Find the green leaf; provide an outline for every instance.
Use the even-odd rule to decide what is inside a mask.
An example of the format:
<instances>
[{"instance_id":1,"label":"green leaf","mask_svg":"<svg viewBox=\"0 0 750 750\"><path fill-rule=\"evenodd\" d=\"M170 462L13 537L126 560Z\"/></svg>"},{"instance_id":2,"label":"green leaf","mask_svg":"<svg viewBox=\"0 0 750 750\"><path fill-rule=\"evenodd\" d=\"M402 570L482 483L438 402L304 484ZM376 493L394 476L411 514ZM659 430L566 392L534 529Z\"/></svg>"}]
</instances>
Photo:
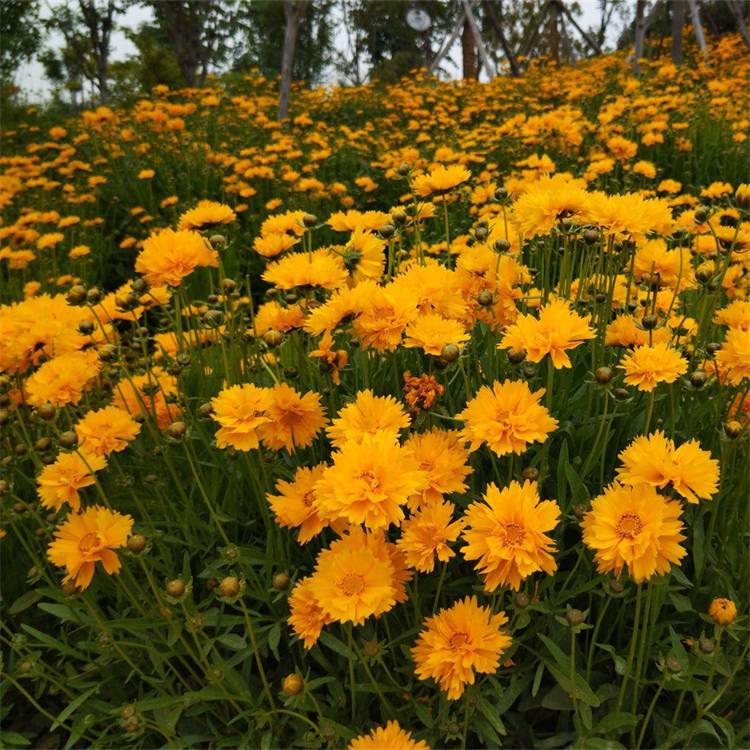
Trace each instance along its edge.
<instances>
[{"instance_id":1,"label":"green leaf","mask_svg":"<svg viewBox=\"0 0 750 750\"><path fill-rule=\"evenodd\" d=\"M703 522L703 516L698 513L694 515L693 530L693 542L691 548L695 566L696 575L700 578L703 569L705 557L704 540L705 536Z\"/></svg>"},{"instance_id":2,"label":"green leaf","mask_svg":"<svg viewBox=\"0 0 750 750\"><path fill-rule=\"evenodd\" d=\"M79 613L78 615L74 615L71 609L67 606L54 603L46 603L44 602L37 605L39 609L48 613L61 620L69 622L78 623L87 620Z\"/></svg>"},{"instance_id":3,"label":"green leaf","mask_svg":"<svg viewBox=\"0 0 750 750\"><path fill-rule=\"evenodd\" d=\"M548 637L540 633L539 637L545 645L559 666L563 669L569 669L570 660L569 656L564 653L557 644L556 644Z\"/></svg>"},{"instance_id":4,"label":"green leaf","mask_svg":"<svg viewBox=\"0 0 750 750\"><path fill-rule=\"evenodd\" d=\"M31 741L22 735L16 732L0 730L0 747L7 748L26 747L31 745Z\"/></svg>"},{"instance_id":5,"label":"green leaf","mask_svg":"<svg viewBox=\"0 0 750 750\"><path fill-rule=\"evenodd\" d=\"M567 487L566 467L569 463L569 454L567 441L563 441L558 459L557 472L557 501L561 508L566 507Z\"/></svg>"},{"instance_id":6,"label":"green leaf","mask_svg":"<svg viewBox=\"0 0 750 750\"><path fill-rule=\"evenodd\" d=\"M83 704L90 695L99 690L100 685L97 685L82 693L64 708L52 724L49 731L51 732L64 723L69 716L73 714L78 707Z\"/></svg>"},{"instance_id":7,"label":"green leaf","mask_svg":"<svg viewBox=\"0 0 750 750\"><path fill-rule=\"evenodd\" d=\"M613 712L605 715L602 719L597 722L595 732L605 734L619 730L624 731L628 731L637 725L639 718L631 713L623 712Z\"/></svg>"},{"instance_id":8,"label":"green leaf","mask_svg":"<svg viewBox=\"0 0 750 750\"><path fill-rule=\"evenodd\" d=\"M329 632L322 631L318 640L321 642L327 647L347 658L349 657L349 652L345 644L335 636Z\"/></svg>"},{"instance_id":9,"label":"green leaf","mask_svg":"<svg viewBox=\"0 0 750 750\"><path fill-rule=\"evenodd\" d=\"M568 483L571 489L573 501L577 504L583 503L590 499L590 494L575 469L569 463L565 467L565 472Z\"/></svg>"},{"instance_id":10,"label":"green leaf","mask_svg":"<svg viewBox=\"0 0 750 750\"><path fill-rule=\"evenodd\" d=\"M71 657L76 658L80 658L80 654L72 648L65 644L38 630L26 624L21 625L23 630L33 636L39 643L43 644L49 648Z\"/></svg>"},{"instance_id":11,"label":"green leaf","mask_svg":"<svg viewBox=\"0 0 750 750\"><path fill-rule=\"evenodd\" d=\"M477 703L477 707L479 711L487 720L498 734L502 736L508 734L503 723L500 718L500 711L489 703L486 698L480 697Z\"/></svg>"},{"instance_id":12,"label":"green leaf","mask_svg":"<svg viewBox=\"0 0 750 750\"><path fill-rule=\"evenodd\" d=\"M677 612L682 613L693 611L693 607L687 596L673 592L668 595Z\"/></svg>"},{"instance_id":13,"label":"green leaf","mask_svg":"<svg viewBox=\"0 0 750 750\"><path fill-rule=\"evenodd\" d=\"M678 660L683 671L687 671L689 667L689 658L687 653L685 650L679 637L672 627L670 625L670 637L673 654Z\"/></svg>"},{"instance_id":14,"label":"green leaf","mask_svg":"<svg viewBox=\"0 0 750 750\"><path fill-rule=\"evenodd\" d=\"M33 589L28 591L15 600L8 610L9 615L14 615L22 612L37 602L44 596L43 592L37 589Z\"/></svg>"},{"instance_id":15,"label":"green leaf","mask_svg":"<svg viewBox=\"0 0 750 750\"><path fill-rule=\"evenodd\" d=\"M278 649L281 637L281 628L280 623L276 622L268 631L268 644L271 651L274 655L277 661L280 661L280 657Z\"/></svg>"},{"instance_id":16,"label":"green leaf","mask_svg":"<svg viewBox=\"0 0 750 750\"><path fill-rule=\"evenodd\" d=\"M538 665L534 676L531 693L532 697L536 697L538 693L544 671L544 662L540 661Z\"/></svg>"},{"instance_id":17,"label":"green leaf","mask_svg":"<svg viewBox=\"0 0 750 750\"><path fill-rule=\"evenodd\" d=\"M570 677L551 662L547 662L547 668L563 689L570 695L575 691L577 698L593 707L598 707L601 702L589 685L581 675L577 673L574 674L575 685L571 684Z\"/></svg>"},{"instance_id":18,"label":"green leaf","mask_svg":"<svg viewBox=\"0 0 750 750\"><path fill-rule=\"evenodd\" d=\"M216 640L223 645L233 650L238 651L248 648L247 642L240 636L236 634L230 633L218 636Z\"/></svg>"}]
</instances>

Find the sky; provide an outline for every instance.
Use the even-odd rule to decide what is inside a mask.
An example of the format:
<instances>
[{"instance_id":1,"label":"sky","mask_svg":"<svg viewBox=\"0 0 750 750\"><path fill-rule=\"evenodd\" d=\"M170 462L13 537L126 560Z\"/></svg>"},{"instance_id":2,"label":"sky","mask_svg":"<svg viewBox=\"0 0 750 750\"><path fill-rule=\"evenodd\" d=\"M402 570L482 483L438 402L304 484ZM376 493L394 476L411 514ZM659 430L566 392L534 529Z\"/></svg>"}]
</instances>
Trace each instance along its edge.
<instances>
[{"instance_id":1,"label":"sky","mask_svg":"<svg viewBox=\"0 0 750 750\"><path fill-rule=\"evenodd\" d=\"M123 14L118 16L116 28L111 37L112 44L111 61L121 61L137 52L135 47L127 38L123 30L137 28L141 23L153 19L150 9L140 6L132 6ZM16 82L28 101L44 101L50 98L51 87L44 75L44 69L38 61L31 61L21 67L16 77ZM581 19L576 19L584 29L598 23L598 0L579 0L583 12ZM43 3L42 16L47 19L54 14L55 10L73 1L71 0L47 0ZM460 43L456 42L449 56L455 65L449 67L456 75L460 75ZM47 38L46 47L58 48L64 43L60 34L52 34ZM341 26L337 26L338 32L335 41L337 48L344 50L346 46L346 35ZM617 20L613 19L610 36L616 37ZM405 10L409 3L404 2Z\"/></svg>"}]
</instances>

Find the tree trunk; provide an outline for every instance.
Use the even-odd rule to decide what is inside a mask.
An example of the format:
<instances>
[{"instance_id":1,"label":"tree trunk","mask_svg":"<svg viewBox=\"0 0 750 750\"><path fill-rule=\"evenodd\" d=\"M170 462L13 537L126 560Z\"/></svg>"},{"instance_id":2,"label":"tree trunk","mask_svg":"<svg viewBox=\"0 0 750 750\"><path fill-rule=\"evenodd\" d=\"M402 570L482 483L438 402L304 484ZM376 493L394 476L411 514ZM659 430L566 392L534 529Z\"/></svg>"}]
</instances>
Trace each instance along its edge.
<instances>
[{"instance_id":1,"label":"tree trunk","mask_svg":"<svg viewBox=\"0 0 750 750\"><path fill-rule=\"evenodd\" d=\"M743 16L741 4L735 0L728 0L729 7L737 23L738 29L745 45L750 49L750 34L748 34L748 30Z\"/></svg>"},{"instance_id":2,"label":"tree trunk","mask_svg":"<svg viewBox=\"0 0 750 750\"><path fill-rule=\"evenodd\" d=\"M685 6L684 0L671 0L670 4L671 16L671 54L673 63L680 64L683 58L682 51L682 41L686 7Z\"/></svg>"},{"instance_id":3,"label":"tree trunk","mask_svg":"<svg viewBox=\"0 0 750 750\"><path fill-rule=\"evenodd\" d=\"M469 21L465 19L461 36L462 58L462 76L464 80L476 80L477 76L477 60L476 49L473 35Z\"/></svg>"},{"instance_id":4,"label":"tree trunk","mask_svg":"<svg viewBox=\"0 0 750 750\"><path fill-rule=\"evenodd\" d=\"M643 54L645 40L645 36L647 25L644 16L646 0L637 0L635 27L635 39L633 63L633 72L636 76L640 74L640 60Z\"/></svg>"},{"instance_id":5,"label":"tree trunk","mask_svg":"<svg viewBox=\"0 0 750 750\"><path fill-rule=\"evenodd\" d=\"M306 10L309 0L284 0L284 7L286 23L282 54L281 75L279 91L278 120L284 120L288 115L294 57L297 36L300 22Z\"/></svg>"},{"instance_id":6,"label":"tree trunk","mask_svg":"<svg viewBox=\"0 0 750 750\"><path fill-rule=\"evenodd\" d=\"M510 67L511 75L516 78L520 73L518 62L515 55L511 49L502 27L502 0L500 0L497 14L491 0L484 0L483 7L499 41Z\"/></svg>"},{"instance_id":7,"label":"tree trunk","mask_svg":"<svg viewBox=\"0 0 750 750\"><path fill-rule=\"evenodd\" d=\"M548 24L548 28L550 44L550 55L555 62L559 64L560 60L560 52L559 7L555 1L550 3L550 10Z\"/></svg>"},{"instance_id":8,"label":"tree trunk","mask_svg":"<svg viewBox=\"0 0 750 750\"><path fill-rule=\"evenodd\" d=\"M108 72L111 34L113 27L114 14L117 10L115 0L109 0L104 8L98 8L94 0L79 0L79 6L85 27L88 33L88 39L95 64L96 84L101 101L106 101L108 97Z\"/></svg>"}]
</instances>

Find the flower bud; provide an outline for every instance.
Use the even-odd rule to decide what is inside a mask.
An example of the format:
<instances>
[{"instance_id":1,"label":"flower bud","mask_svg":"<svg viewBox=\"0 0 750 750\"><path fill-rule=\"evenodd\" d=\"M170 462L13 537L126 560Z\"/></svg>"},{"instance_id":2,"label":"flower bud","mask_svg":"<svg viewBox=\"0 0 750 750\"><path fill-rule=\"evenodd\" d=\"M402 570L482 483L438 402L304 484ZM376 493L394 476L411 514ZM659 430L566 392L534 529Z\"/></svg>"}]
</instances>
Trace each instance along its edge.
<instances>
[{"instance_id":1,"label":"flower bud","mask_svg":"<svg viewBox=\"0 0 750 750\"><path fill-rule=\"evenodd\" d=\"M138 534L133 534L128 538L127 543L127 549L131 552L136 554L140 553L145 549L147 542L145 536Z\"/></svg>"},{"instance_id":2,"label":"flower bud","mask_svg":"<svg viewBox=\"0 0 750 750\"><path fill-rule=\"evenodd\" d=\"M566 619L568 623L571 627L577 626L583 623L585 619L583 612L575 608L567 609L566 615Z\"/></svg>"},{"instance_id":3,"label":"flower bud","mask_svg":"<svg viewBox=\"0 0 750 750\"><path fill-rule=\"evenodd\" d=\"M601 385L605 385L609 383L614 376L614 372L612 368L607 366L602 366L597 368L594 374L597 382Z\"/></svg>"},{"instance_id":4,"label":"flower bud","mask_svg":"<svg viewBox=\"0 0 750 750\"><path fill-rule=\"evenodd\" d=\"M76 433L73 431L67 431L62 433L59 437L59 442L62 447L67 449L71 449L76 447L78 443L78 439Z\"/></svg>"},{"instance_id":5,"label":"flower bud","mask_svg":"<svg viewBox=\"0 0 750 750\"><path fill-rule=\"evenodd\" d=\"M180 579L175 579L168 582L166 586L166 591L168 595L172 597L177 598L181 597L185 593L186 587L184 581Z\"/></svg>"},{"instance_id":6,"label":"flower bud","mask_svg":"<svg viewBox=\"0 0 750 750\"><path fill-rule=\"evenodd\" d=\"M521 475L524 480L533 481L538 480L540 474L539 470L535 467L527 467L522 470Z\"/></svg>"},{"instance_id":7,"label":"flower bud","mask_svg":"<svg viewBox=\"0 0 750 750\"><path fill-rule=\"evenodd\" d=\"M699 640L699 648L702 653L707 654L712 654L715 649L715 643L713 639L704 637Z\"/></svg>"},{"instance_id":8,"label":"flower bud","mask_svg":"<svg viewBox=\"0 0 750 750\"><path fill-rule=\"evenodd\" d=\"M451 363L457 360L460 355L460 351L458 346L454 344L450 343L443 346L441 352L441 358L446 362Z\"/></svg>"},{"instance_id":9,"label":"flower bud","mask_svg":"<svg viewBox=\"0 0 750 750\"><path fill-rule=\"evenodd\" d=\"M488 290L482 290L477 296L477 301L480 306L485 307L492 305L493 301L493 297L492 293Z\"/></svg>"},{"instance_id":10,"label":"flower bud","mask_svg":"<svg viewBox=\"0 0 750 750\"><path fill-rule=\"evenodd\" d=\"M519 609L526 609L530 603L530 599L527 593L521 592L517 592L514 597L514 605Z\"/></svg>"},{"instance_id":11,"label":"flower bud","mask_svg":"<svg viewBox=\"0 0 750 750\"><path fill-rule=\"evenodd\" d=\"M224 578L219 585L219 593L221 597L232 598L237 597L241 590L241 581L236 577L230 576Z\"/></svg>"},{"instance_id":12,"label":"flower bud","mask_svg":"<svg viewBox=\"0 0 750 750\"><path fill-rule=\"evenodd\" d=\"M283 679L282 686L282 690L285 695L292 696L299 694L302 690L304 686L303 677L298 673L293 673L288 675Z\"/></svg>"},{"instance_id":13,"label":"flower bud","mask_svg":"<svg viewBox=\"0 0 750 750\"><path fill-rule=\"evenodd\" d=\"M272 583L273 588L277 591L285 591L289 588L290 582L290 578L287 573L282 571L283 572L276 573L273 578Z\"/></svg>"},{"instance_id":14,"label":"flower bud","mask_svg":"<svg viewBox=\"0 0 750 750\"><path fill-rule=\"evenodd\" d=\"M283 334L278 331L271 329L264 334L263 339L266 345L270 348L275 348L279 346L283 341Z\"/></svg>"},{"instance_id":15,"label":"flower bud","mask_svg":"<svg viewBox=\"0 0 750 750\"><path fill-rule=\"evenodd\" d=\"M667 658L665 664L667 671L673 674L677 674L682 671L682 667L680 661L674 655L670 654Z\"/></svg>"},{"instance_id":16,"label":"flower bud","mask_svg":"<svg viewBox=\"0 0 750 750\"><path fill-rule=\"evenodd\" d=\"M724 431L727 437L731 439L735 439L739 437L742 432L742 427L741 423L735 420L730 420L724 424Z\"/></svg>"},{"instance_id":17,"label":"flower bud","mask_svg":"<svg viewBox=\"0 0 750 750\"><path fill-rule=\"evenodd\" d=\"M305 213L302 218L302 221L305 227L309 229L316 226L319 222L318 217L311 213Z\"/></svg>"},{"instance_id":18,"label":"flower bud","mask_svg":"<svg viewBox=\"0 0 750 750\"><path fill-rule=\"evenodd\" d=\"M184 422L180 421L175 421L167 427L166 431L169 436L174 439L180 439L186 434L187 430L187 426Z\"/></svg>"}]
</instances>

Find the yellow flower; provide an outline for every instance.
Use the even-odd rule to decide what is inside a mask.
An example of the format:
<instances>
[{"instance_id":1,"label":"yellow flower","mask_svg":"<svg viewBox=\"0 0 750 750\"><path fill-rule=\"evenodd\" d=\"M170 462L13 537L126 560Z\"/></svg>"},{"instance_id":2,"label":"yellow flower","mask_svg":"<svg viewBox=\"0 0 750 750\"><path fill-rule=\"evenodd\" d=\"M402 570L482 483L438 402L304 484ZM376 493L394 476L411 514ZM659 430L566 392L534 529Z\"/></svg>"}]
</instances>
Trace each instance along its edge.
<instances>
[{"instance_id":1,"label":"yellow flower","mask_svg":"<svg viewBox=\"0 0 750 750\"><path fill-rule=\"evenodd\" d=\"M403 334L408 324L417 317L416 297L413 290L392 284L387 287L373 287L372 292L367 298L361 300L362 306L354 322L354 328L364 347L374 349L379 352L395 350L401 342Z\"/></svg>"},{"instance_id":2,"label":"yellow flower","mask_svg":"<svg viewBox=\"0 0 750 750\"><path fill-rule=\"evenodd\" d=\"M625 487L615 482L593 501L591 511L585 514L582 524L584 543L593 550L599 572L606 573L613 571L618 578L624 566L637 584L651 578L655 574L666 574L670 569L672 563L678 563L687 552L679 543L687 538L681 533L684 527L680 519L681 509L679 502L667 499L657 493L653 487L643 484L632 487Z\"/></svg>"},{"instance_id":3,"label":"yellow flower","mask_svg":"<svg viewBox=\"0 0 750 750\"><path fill-rule=\"evenodd\" d=\"M403 729L396 720L391 720L383 727L376 728L366 735L362 735L352 740L346 750L431 750L426 742L414 740L411 733Z\"/></svg>"},{"instance_id":4,"label":"yellow flower","mask_svg":"<svg viewBox=\"0 0 750 750\"><path fill-rule=\"evenodd\" d=\"M439 357L445 345L452 344L461 347L470 337L463 325L455 320L444 318L438 313L421 314L406 327L406 338L403 344L409 348L421 348L428 354Z\"/></svg>"},{"instance_id":5,"label":"yellow flower","mask_svg":"<svg viewBox=\"0 0 750 750\"><path fill-rule=\"evenodd\" d=\"M529 238L550 233L562 219L576 219L581 215L588 204L589 197L580 180L572 180L562 174L549 177L542 177L531 185L519 198L513 207L513 222L520 235Z\"/></svg>"},{"instance_id":6,"label":"yellow flower","mask_svg":"<svg viewBox=\"0 0 750 750\"><path fill-rule=\"evenodd\" d=\"M378 237L358 226L351 235L343 251L344 264L355 283L367 279L380 279L385 269L385 253L386 243Z\"/></svg>"},{"instance_id":7,"label":"yellow flower","mask_svg":"<svg viewBox=\"0 0 750 750\"><path fill-rule=\"evenodd\" d=\"M86 453L98 456L107 456L111 453L124 450L128 445L138 434L141 428L140 424L134 420L128 412L116 406L109 406L95 411L90 411L76 425L75 430L81 449Z\"/></svg>"},{"instance_id":8,"label":"yellow flower","mask_svg":"<svg viewBox=\"0 0 750 750\"><path fill-rule=\"evenodd\" d=\"M228 206L224 204L207 200L202 200L193 208L183 213L180 217L178 225L178 230L185 230L202 229L222 224L232 223L236 218L235 212Z\"/></svg>"},{"instance_id":9,"label":"yellow flower","mask_svg":"<svg viewBox=\"0 0 750 750\"><path fill-rule=\"evenodd\" d=\"M152 416L159 428L164 429L176 419L180 412L179 407L170 401L177 393L177 379L159 367L155 367L146 373L121 380L117 385L114 400L116 405L133 415Z\"/></svg>"},{"instance_id":10,"label":"yellow flower","mask_svg":"<svg viewBox=\"0 0 750 750\"><path fill-rule=\"evenodd\" d=\"M523 579L540 570L550 575L556 570L556 564L551 554L555 548L553 540L544 533L554 529L559 518L559 508L553 500L540 502L537 483L527 481L522 485L513 480L508 487L499 490L493 482L488 485L483 503L476 502L469 506L464 517L467 527L463 534L466 545L461 551L466 560L478 560L477 568L484 578L486 590L493 591L501 584L518 590Z\"/></svg>"},{"instance_id":11,"label":"yellow flower","mask_svg":"<svg viewBox=\"0 0 750 750\"><path fill-rule=\"evenodd\" d=\"M291 452L297 447L305 447L311 444L326 421L320 403L320 396L313 391L302 395L285 383L278 383L268 393L270 400L265 412L266 421L258 426L258 433L265 446L275 450L285 448Z\"/></svg>"},{"instance_id":12,"label":"yellow flower","mask_svg":"<svg viewBox=\"0 0 750 750\"><path fill-rule=\"evenodd\" d=\"M735 604L731 599L721 598L714 598L710 604L708 612L710 617L719 625L728 625L736 619L737 613L737 609Z\"/></svg>"},{"instance_id":13,"label":"yellow flower","mask_svg":"<svg viewBox=\"0 0 750 750\"><path fill-rule=\"evenodd\" d=\"M97 562L101 562L107 574L118 574L122 564L114 550L124 546L133 526L133 519L128 515L124 515L99 506L93 506L80 513L70 515L63 524L56 529L54 541L49 545L48 556L53 564L66 568L67 572L64 582L73 581L78 588L82 590L88 587L92 579Z\"/></svg>"},{"instance_id":14,"label":"yellow flower","mask_svg":"<svg viewBox=\"0 0 750 750\"><path fill-rule=\"evenodd\" d=\"M396 604L396 593L393 565L388 555L381 552L370 541L370 535L358 532L334 542L329 549L323 550L318 556L311 580L310 589L325 616L336 622L351 622L356 625L362 624L369 616L379 616L388 611Z\"/></svg>"},{"instance_id":15,"label":"yellow flower","mask_svg":"<svg viewBox=\"0 0 750 750\"><path fill-rule=\"evenodd\" d=\"M637 386L639 390L650 392L654 390L659 382L672 383L680 376L687 372L688 363L678 352L666 343L658 343L651 346L647 345L641 346L624 356L620 368L625 371L625 383Z\"/></svg>"},{"instance_id":16,"label":"yellow flower","mask_svg":"<svg viewBox=\"0 0 750 750\"><path fill-rule=\"evenodd\" d=\"M725 371L728 382L732 385L740 385L742 381L750 378L750 331L736 328L729 330L721 348L716 354L716 360Z\"/></svg>"},{"instance_id":17,"label":"yellow flower","mask_svg":"<svg viewBox=\"0 0 750 750\"><path fill-rule=\"evenodd\" d=\"M422 631L412 653L416 666L416 675L421 679L433 678L446 693L449 700L455 700L461 697L467 684L475 684L475 674L494 674L499 666L500 654L509 648L512 642L511 637L500 629L509 621L504 613L493 614L490 607L479 607L476 597L472 596L457 602L451 607L440 611L425 621L426 628Z\"/></svg>"},{"instance_id":18,"label":"yellow flower","mask_svg":"<svg viewBox=\"0 0 750 750\"><path fill-rule=\"evenodd\" d=\"M439 165L428 173L420 175L414 178L413 185L414 193L422 197L429 196L433 194L442 194L448 192L469 179L472 176L469 170L459 165L452 165L447 167L443 165Z\"/></svg>"},{"instance_id":19,"label":"yellow flower","mask_svg":"<svg viewBox=\"0 0 750 750\"><path fill-rule=\"evenodd\" d=\"M334 447L339 448L349 441L360 442L366 436L384 433L392 437L392 441L396 441L401 430L409 428L410 420L403 407L393 396L375 396L370 389L357 393L355 400L342 408L337 416L325 430Z\"/></svg>"},{"instance_id":20,"label":"yellow flower","mask_svg":"<svg viewBox=\"0 0 750 750\"><path fill-rule=\"evenodd\" d=\"M622 466L617 469L617 478L619 482L633 486L645 483L661 490L671 484L675 491L692 503L697 503L699 499L709 499L718 491L719 471L719 463L694 440L687 441L677 448L672 440L666 437L663 432L658 431L650 435L637 437L619 456Z\"/></svg>"},{"instance_id":21,"label":"yellow flower","mask_svg":"<svg viewBox=\"0 0 750 750\"><path fill-rule=\"evenodd\" d=\"M448 431L435 428L424 433L412 433L404 444L405 448L412 453L422 471L426 472L427 478L426 486L420 493L409 498L409 509L416 510L422 505L442 501L444 495L463 492L466 488L464 480L471 472L471 467L466 465L469 456L461 440L461 432L456 430Z\"/></svg>"},{"instance_id":22,"label":"yellow flower","mask_svg":"<svg viewBox=\"0 0 750 750\"><path fill-rule=\"evenodd\" d=\"M316 487L318 507L322 515L332 520L344 519L354 524L363 524L369 529L381 529L393 524L398 526L405 516L402 507L410 496L420 491L427 480L411 453L395 442L392 435L386 432L379 432L373 435L364 435L360 441L348 441L332 454L333 465L327 468Z\"/></svg>"},{"instance_id":23,"label":"yellow flower","mask_svg":"<svg viewBox=\"0 0 750 750\"><path fill-rule=\"evenodd\" d=\"M324 289L335 289L345 284L348 276L343 260L333 252L325 248L321 248L311 253L297 253L289 254L280 260L270 264L262 276L263 280L279 289L287 290L299 287L320 287Z\"/></svg>"},{"instance_id":24,"label":"yellow flower","mask_svg":"<svg viewBox=\"0 0 750 750\"><path fill-rule=\"evenodd\" d=\"M85 391L99 372L100 364L96 351L89 349L82 351L59 355L41 365L39 369L27 379L26 384L27 401L36 407L48 402L57 407L79 403Z\"/></svg>"},{"instance_id":25,"label":"yellow flower","mask_svg":"<svg viewBox=\"0 0 750 750\"><path fill-rule=\"evenodd\" d=\"M433 572L435 565L435 556L441 562L446 563L456 553L449 547L448 542L455 542L465 524L462 519L451 523L455 507L452 503L438 501L424 505L412 516L402 524L402 535L397 541L398 546L406 556L406 563L421 572L428 573Z\"/></svg>"},{"instance_id":26,"label":"yellow flower","mask_svg":"<svg viewBox=\"0 0 750 750\"><path fill-rule=\"evenodd\" d=\"M80 499L79 490L95 484L94 473L106 467L106 461L103 457L78 453L60 453L54 463L43 468L37 479L39 496L43 505L47 508L58 510L66 503L76 512L80 507Z\"/></svg>"},{"instance_id":27,"label":"yellow flower","mask_svg":"<svg viewBox=\"0 0 750 750\"><path fill-rule=\"evenodd\" d=\"M457 417L466 423L463 432L464 438L471 443L471 450L477 450L483 442L498 456L510 453L521 454L530 442L542 442L557 426L557 420L551 417L547 409L539 403L544 393L544 388L532 393L525 381L506 381L502 383L495 381L492 386L483 386Z\"/></svg>"},{"instance_id":28,"label":"yellow flower","mask_svg":"<svg viewBox=\"0 0 750 750\"><path fill-rule=\"evenodd\" d=\"M213 417L221 426L216 435L217 446L221 448L230 447L245 451L257 448L259 444L259 428L270 421L265 412L271 404L272 397L268 389L258 387L252 384L247 383L242 385L235 385L220 392L212 401Z\"/></svg>"},{"instance_id":29,"label":"yellow flower","mask_svg":"<svg viewBox=\"0 0 750 750\"><path fill-rule=\"evenodd\" d=\"M218 254L199 233L188 230L175 231L171 229L163 229L147 238L143 243L143 247L136 259L135 271L142 274L151 287L165 285L176 287L180 285L183 279L199 267L218 267L219 261Z\"/></svg>"},{"instance_id":30,"label":"yellow flower","mask_svg":"<svg viewBox=\"0 0 750 750\"><path fill-rule=\"evenodd\" d=\"M313 580L310 576L299 581L294 588L289 599L291 613L288 621L296 635L303 641L304 648L308 650L314 646L317 641L324 626L332 622L331 618L325 614L312 590Z\"/></svg>"},{"instance_id":31,"label":"yellow flower","mask_svg":"<svg viewBox=\"0 0 750 750\"><path fill-rule=\"evenodd\" d=\"M513 324L508 327L498 348L525 351L530 362L540 362L545 355L549 354L555 368L570 368L572 364L566 352L579 346L582 342L595 336L595 332L588 324L590 316L582 317L572 311L567 301L559 299L548 302L540 311L538 319L531 315L521 315Z\"/></svg>"},{"instance_id":32,"label":"yellow flower","mask_svg":"<svg viewBox=\"0 0 750 750\"><path fill-rule=\"evenodd\" d=\"M303 545L315 536L327 525L326 521L319 516L315 503L316 494L315 487L326 467L324 463L311 468L298 466L292 482L278 481L275 488L279 495L268 495L267 498L280 526L291 528L299 528L298 541Z\"/></svg>"}]
</instances>

